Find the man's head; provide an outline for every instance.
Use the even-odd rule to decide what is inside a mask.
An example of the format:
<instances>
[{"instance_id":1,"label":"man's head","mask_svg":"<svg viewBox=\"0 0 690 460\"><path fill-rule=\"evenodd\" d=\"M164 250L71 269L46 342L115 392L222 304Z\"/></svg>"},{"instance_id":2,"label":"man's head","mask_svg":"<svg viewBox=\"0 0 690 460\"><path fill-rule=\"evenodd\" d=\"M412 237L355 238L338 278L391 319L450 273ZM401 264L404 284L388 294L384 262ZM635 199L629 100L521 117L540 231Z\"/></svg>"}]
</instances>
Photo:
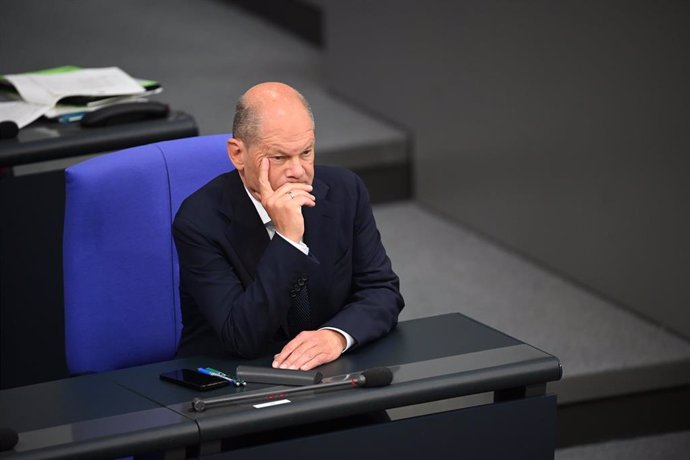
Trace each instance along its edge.
<instances>
[{"instance_id":1,"label":"man's head","mask_svg":"<svg viewBox=\"0 0 690 460\"><path fill-rule=\"evenodd\" d=\"M233 137L228 140L227 147L230 159L239 173L245 185L255 197L259 198L259 178L261 162L266 158L269 163L268 177L273 191L288 182L312 183L314 175L314 122L310 107L302 95L290 86L276 82L260 83L250 89L238 100L233 125Z\"/></svg>"}]
</instances>

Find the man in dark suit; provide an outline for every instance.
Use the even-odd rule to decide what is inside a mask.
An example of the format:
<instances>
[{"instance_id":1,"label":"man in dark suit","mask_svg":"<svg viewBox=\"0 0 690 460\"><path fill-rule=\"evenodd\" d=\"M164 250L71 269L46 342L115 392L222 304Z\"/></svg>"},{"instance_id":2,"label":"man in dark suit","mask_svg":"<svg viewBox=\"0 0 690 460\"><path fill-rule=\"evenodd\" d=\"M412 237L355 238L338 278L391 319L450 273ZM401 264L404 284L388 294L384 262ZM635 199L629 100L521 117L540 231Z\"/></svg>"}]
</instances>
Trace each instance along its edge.
<instances>
[{"instance_id":1,"label":"man in dark suit","mask_svg":"<svg viewBox=\"0 0 690 460\"><path fill-rule=\"evenodd\" d=\"M226 353L242 357L252 357L275 352L273 367L307 370L336 359L349 348L362 345L386 334L396 325L398 315L404 304L399 291L399 281L384 250L372 213L365 187L357 176L342 168L314 166L314 122L308 103L295 89L280 83L263 83L249 89L237 103L232 136L227 142L228 154L236 169L211 181L185 200L177 214L173 228L180 264L180 282L183 329L177 356Z\"/></svg>"}]
</instances>

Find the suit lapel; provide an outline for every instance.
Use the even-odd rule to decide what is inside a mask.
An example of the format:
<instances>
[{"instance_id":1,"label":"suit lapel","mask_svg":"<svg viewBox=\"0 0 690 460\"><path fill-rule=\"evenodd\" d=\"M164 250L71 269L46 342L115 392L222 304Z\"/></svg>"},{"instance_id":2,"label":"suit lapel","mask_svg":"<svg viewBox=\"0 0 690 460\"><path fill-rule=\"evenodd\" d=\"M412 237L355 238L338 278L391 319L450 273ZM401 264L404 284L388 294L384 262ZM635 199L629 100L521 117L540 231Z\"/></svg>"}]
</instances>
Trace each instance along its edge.
<instances>
[{"instance_id":1,"label":"suit lapel","mask_svg":"<svg viewBox=\"0 0 690 460\"><path fill-rule=\"evenodd\" d=\"M330 285L332 272L333 257L336 252L335 247L337 243L336 230L338 210L337 205L329 200L329 186L315 178L313 193L316 197L316 206L312 208L302 208L305 221L305 233L304 240L310 251L310 255L320 262L309 272L310 302L312 309L312 319L317 324L321 324L329 318L329 311L323 307L330 304L328 296L329 291L326 287Z\"/></svg>"},{"instance_id":2,"label":"suit lapel","mask_svg":"<svg viewBox=\"0 0 690 460\"><path fill-rule=\"evenodd\" d=\"M318 258L326 254L332 254L332 247L335 242L334 232L335 228L335 211L334 204L328 200L329 186L316 178L313 183L314 187L312 192L316 198L316 206L312 208L304 207L302 210L305 221L305 230L304 241L310 249L310 253L313 253Z\"/></svg>"},{"instance_id":3,"label":"suit lapel","mask_svg":"<svg viewBox=\"0 0 690 460\"><path fill-rule=\"evenodd\" d=\"M227 217L229 221L226 231L226 235L231 243L234 250L239 258L245 273L238 273L245 287L253 281L259 261L269 242L269 238L264 226L253 204L249 198L237 171L233 171L229 176L224 188L222 201L219 211ZM239 271L240 266L234 268Z\"/></svg>"}]
</instances>

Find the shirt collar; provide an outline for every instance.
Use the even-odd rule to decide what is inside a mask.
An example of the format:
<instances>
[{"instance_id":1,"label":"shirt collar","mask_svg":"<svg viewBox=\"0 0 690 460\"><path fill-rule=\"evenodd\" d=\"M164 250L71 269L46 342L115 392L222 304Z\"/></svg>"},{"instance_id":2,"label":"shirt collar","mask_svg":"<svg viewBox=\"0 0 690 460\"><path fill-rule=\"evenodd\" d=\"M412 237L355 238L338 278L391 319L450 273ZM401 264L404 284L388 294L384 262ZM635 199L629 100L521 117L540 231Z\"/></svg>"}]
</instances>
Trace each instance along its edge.
<instances>
[{"instance_id":1,"label":"shirt collar","mask_svg":"<svg viewBox=\"0 0 690 460\"><path fill-rule=\"evenodd\" d=\"M271 221L271 219L266 211L262 205L251 193L245 186L245 190L256 209L261 219L263 224L265 225Z\"/></svg>"}]
</instances>

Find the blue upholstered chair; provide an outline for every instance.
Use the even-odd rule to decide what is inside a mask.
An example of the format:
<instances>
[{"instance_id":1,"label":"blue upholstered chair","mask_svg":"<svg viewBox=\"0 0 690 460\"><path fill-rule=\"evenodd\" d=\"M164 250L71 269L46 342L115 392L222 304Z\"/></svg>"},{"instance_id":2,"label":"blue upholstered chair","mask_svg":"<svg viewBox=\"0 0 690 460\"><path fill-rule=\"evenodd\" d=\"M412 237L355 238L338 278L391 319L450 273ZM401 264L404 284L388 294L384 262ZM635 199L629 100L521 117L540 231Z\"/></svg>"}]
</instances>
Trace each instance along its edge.
<instances>
[{"instance_id":1,"label":"blue upholstered chair","mask_svg":"<svg viewBox=\"0 0 690 460\"><path fill-rule=\"evenodd\" d=\"M66 202L63 247L64 273L66 350L68 367L74 373L110 370L174 358L181 329L178 262L171 231L171 224L179 206L186 197L214 177L233 169L225 150L228 135L214 135L161 142L128 149L98 157L66 169Z\"/></svg>"}]
</instances>

